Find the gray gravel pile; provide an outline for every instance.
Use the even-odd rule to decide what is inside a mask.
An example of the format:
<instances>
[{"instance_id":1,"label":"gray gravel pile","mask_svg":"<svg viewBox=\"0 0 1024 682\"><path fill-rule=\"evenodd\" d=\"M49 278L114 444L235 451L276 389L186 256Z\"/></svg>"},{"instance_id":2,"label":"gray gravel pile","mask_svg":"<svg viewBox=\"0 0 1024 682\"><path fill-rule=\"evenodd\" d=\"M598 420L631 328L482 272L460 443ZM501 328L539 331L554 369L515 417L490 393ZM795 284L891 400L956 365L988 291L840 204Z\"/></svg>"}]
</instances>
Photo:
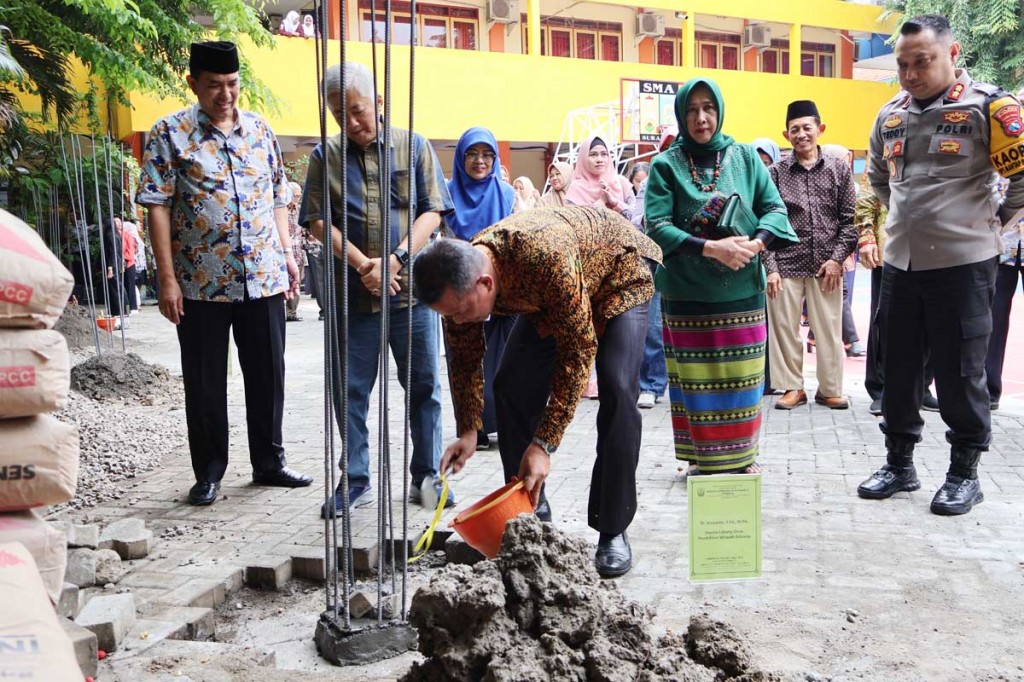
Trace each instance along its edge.
<instances>
[{"instance_id":1,"label":"gray gravel pile","mask_svg":"<svg viewBox=\"0 0 1024 682\"><path fill-rule=\"evenodd\" d=\"M95 324L87 306L75 304L68 304L55 326L55 330L61 333L66 339L69 349L75 350L95 347L95 336L93 332ZM101 337L101 342L106 347L109 343L109 332L96 328Z\"/></svg>"},{"instance_id":2,"label":"gray gravel pile","mask_svg":"<svg viewBox=\"0 0 1024 682\"><path fill-rule=\"evenodd\" d=\"M127 404L160 405L183 405L183 389L181 380L172 376L165 367L147 363L135 353L104 352L74 366L71 371L71 387L76 391L99 401L122 401Z\"/></svg>"},{"instance_id":3,"label":"gray gravel pile","mask_svg":"<svg viewBox=\"0 0 1024 682\"><path fill-rule=\"evenodd\" d=\"M61 420L78 426L80 439L79 477L77 495L66 507L73 509L89 507L104 502L121 498L125 495L123 482L160 466L162 457L185 445L187 441L183 401L174 406L155 407L128 404L114 405L94 400L72 391L65 409L53 415Z\"/></svg>"}]
</instances>

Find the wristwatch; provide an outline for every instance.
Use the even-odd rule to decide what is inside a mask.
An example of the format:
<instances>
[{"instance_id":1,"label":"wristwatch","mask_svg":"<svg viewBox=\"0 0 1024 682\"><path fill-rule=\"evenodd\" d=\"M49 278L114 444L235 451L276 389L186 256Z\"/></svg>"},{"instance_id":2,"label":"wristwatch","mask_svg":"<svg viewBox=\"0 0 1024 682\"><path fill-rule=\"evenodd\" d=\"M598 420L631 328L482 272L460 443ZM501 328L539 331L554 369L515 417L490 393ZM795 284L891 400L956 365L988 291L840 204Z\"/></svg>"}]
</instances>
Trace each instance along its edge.
<instances>
[{"instance_id":1,"label":"wristwatch","mask_svg":"<svg viewBox=\"0 0 1024 682\"><path fill-rule=\"evenodd\" d=\"M540 447L549 455L555 454L557 447L540 438L535 436L532 440L532 442Z\"/></svg>"},{"instance_id":2,"label":"wristwatch","mask_svg":"<svg viewBox=\"0 0 1024 682\"><path fill-rule=\"evenodd\" d=\"M293 253L293 249L290 247L283 249L283 253L287 255Z\"/></svg>"},{"instance_id":3,"label":"wristwatch","mask_svg":"<svg viewBox=\"0 0 1024 682\"><path fill-rule=\"evenodd\" d=\"M409 258L409 254L407 250L400 247L395 249L392 253L398 260L400 264L400 270L408 266Z\"/></svg>"}]
</instances>

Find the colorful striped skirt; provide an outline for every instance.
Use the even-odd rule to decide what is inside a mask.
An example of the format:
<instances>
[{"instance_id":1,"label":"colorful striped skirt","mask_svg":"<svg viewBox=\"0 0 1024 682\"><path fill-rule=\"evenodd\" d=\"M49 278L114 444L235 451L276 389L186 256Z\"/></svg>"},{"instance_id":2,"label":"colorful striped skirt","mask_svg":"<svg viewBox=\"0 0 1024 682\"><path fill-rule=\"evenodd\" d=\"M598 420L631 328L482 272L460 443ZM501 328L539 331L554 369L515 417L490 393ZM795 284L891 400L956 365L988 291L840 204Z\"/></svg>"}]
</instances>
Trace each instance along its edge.
<instances>
[{"instance_id":1,"label":"colorful striped skirt","mask_svg":"<svg viewBox=\"0 0 1024 682\"><path fill-rule=\"evenodd\" d=\"M744 469L754 463L758 454L767 331L763 293L740 301L717 303L700 303L662 299L664 326L663 333L668 373L676 458L697 464L703 473L712 473Z\"/></svg>"}]
</instances>

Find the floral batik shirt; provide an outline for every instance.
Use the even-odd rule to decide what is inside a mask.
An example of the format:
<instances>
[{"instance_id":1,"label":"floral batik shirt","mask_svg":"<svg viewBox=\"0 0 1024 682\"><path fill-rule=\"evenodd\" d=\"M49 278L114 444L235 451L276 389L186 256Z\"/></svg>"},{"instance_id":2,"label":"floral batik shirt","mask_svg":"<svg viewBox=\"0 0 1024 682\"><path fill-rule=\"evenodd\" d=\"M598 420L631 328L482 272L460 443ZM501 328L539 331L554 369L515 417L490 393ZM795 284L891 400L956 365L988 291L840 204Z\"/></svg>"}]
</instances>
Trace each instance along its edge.
<instances>
[{"instance_id":1,"label":"floral batik shirt","mask_svg":"<svg viewBox=\"0 0 1024 682\"><path fill-rule=\"evenodd\" d=\"M145 151L137 203L169 206L171 215L171 244L176 278L186 299L206 301L235 302L272 296L286 291L290 282L273 210L287 205L289 193L280 147L269 125L258 115L238 109L234 129L225 136L196 105L159 120L152 129Z\"/></svg>"},{"instance_id":2,"label":"floral batik shirt","mask_svg":"<svg viewBox=\"0 0 1024 682\"><path fill-rule=\"evenodd\" d=\"M551 393L534 435L557 447L572 418L589 377L601 335L608 320L650 300L655 292L650 263L662 261L662 250L619 214L605 209L575 206L560 208L538 208L512 215L472 237L471 244L488 247L501 284L492 313L499 315L520 315L533 324L541 337L553 336L556 348L556 370L552 379ZM449 369L458 434L482 428L485 341L483 323L457 324L445 318L449 347Z\"/></svg>"}]
</instances>

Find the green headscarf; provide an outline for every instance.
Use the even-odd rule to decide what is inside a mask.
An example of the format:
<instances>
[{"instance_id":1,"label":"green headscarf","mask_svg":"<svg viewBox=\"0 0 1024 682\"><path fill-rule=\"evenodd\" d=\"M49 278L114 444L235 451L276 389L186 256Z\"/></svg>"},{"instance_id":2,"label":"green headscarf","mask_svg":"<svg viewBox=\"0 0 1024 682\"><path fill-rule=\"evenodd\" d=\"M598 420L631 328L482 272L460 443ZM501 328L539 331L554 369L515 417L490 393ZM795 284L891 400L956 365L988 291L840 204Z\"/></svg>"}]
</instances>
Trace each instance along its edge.
<instances>
[{"instance_id":1,"label":"green headscarf","mask_svg":"<svg viewBox=\"0 0 1024 682\"><path fill-rule=\"evenodd\" d=\"M681 147L685 151L693 153L711 153L721 151L732 145L735 139L722 133L725 115L723 98L719 87L713 80L706 78L694 78L683 84L677 92L675 102L675 112L680 133L673 145ZM686 112L688 100L694 89L702 85L707 87L711 92L718 111L717 129L708 143L699 144L693 140L688 131L686 123Z\"/></svg>"}]
</instances>

